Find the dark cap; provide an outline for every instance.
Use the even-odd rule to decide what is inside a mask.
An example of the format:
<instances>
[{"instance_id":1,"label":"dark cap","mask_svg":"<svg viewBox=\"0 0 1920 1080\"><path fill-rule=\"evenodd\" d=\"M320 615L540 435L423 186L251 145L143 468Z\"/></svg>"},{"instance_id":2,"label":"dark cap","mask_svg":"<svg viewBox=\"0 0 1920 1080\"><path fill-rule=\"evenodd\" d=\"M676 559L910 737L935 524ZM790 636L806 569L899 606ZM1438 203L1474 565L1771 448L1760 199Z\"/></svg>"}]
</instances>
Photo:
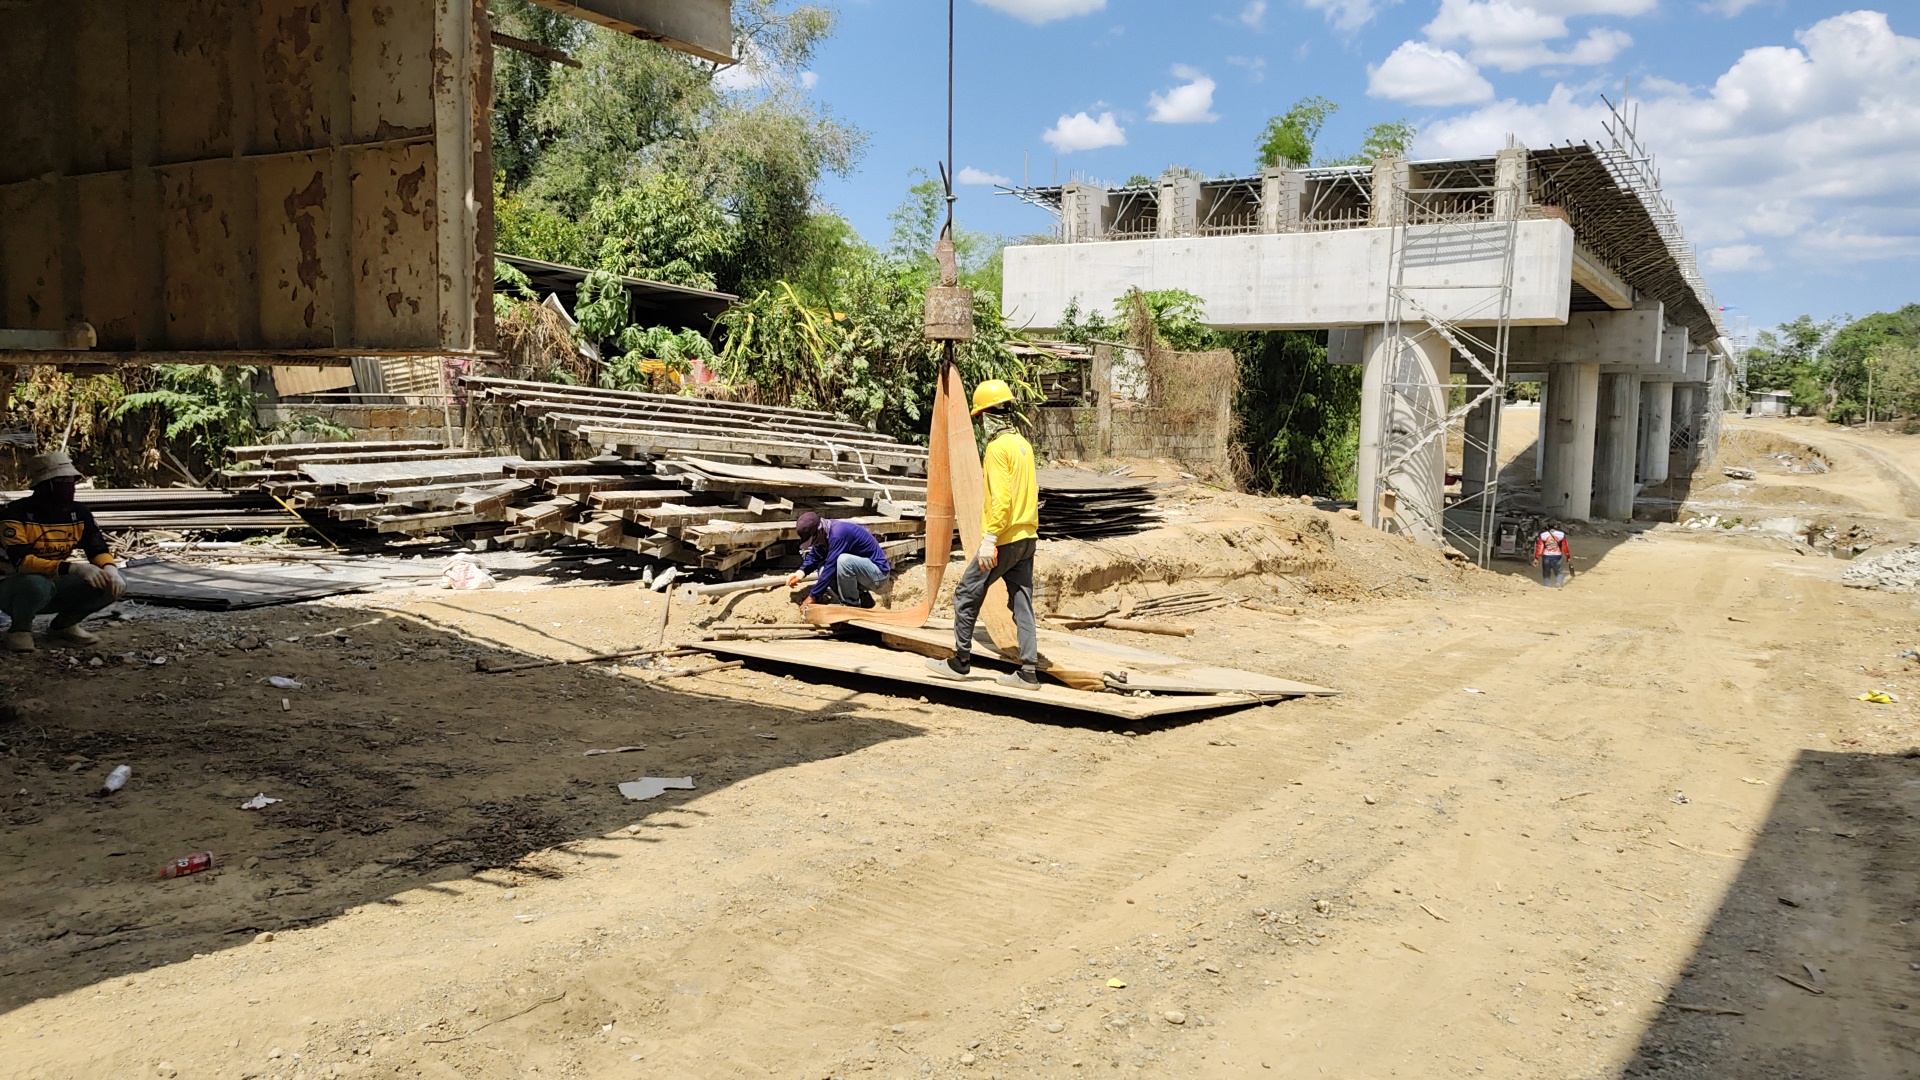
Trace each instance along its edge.
<instances>
[{"instance_id":1,"label":"dark cap","mask_svg":"<svg viewBox=\"0 0 1920 1080\"><path fill-rule=\"evenodd\" d=\"M796 528L803 548L813 546L824 532L820 516L811 510L801 514L798 519Z\"/></svg>"}]
</instances>

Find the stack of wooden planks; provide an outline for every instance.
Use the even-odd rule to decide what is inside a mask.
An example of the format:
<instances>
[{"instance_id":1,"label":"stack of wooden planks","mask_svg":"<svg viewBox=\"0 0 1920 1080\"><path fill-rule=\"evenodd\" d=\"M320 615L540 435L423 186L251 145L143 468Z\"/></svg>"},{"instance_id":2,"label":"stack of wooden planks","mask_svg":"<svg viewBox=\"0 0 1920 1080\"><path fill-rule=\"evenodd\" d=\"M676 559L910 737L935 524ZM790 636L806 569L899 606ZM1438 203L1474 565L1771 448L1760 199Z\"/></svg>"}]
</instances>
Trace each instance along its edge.
<instances>
[{"instance_id":1,"label":"stack of wooden planks","mask_svg":"<svg viewBox=\"0 0 1920 1080\"><path fill-rule=\"evenodd\" d=\"M538 460L416 443L365 442L236 447L220 481L229 488L253 484L329 531L409 535L444 534L526 548L573 542L634 552L731 579L745 570L791 563L798 553L797 516L805 511L857 521L876 534L895 559L923 550L926 452L817 413L496 379L472 379L469 387L559 434L577 458Z\"/></svg>"},{"instance_id":2,"label":"stack of wooden planks","mask_svg":"<svg viewBox=\"0 0 1920 1080\"><path fill-rule=\"evenodd\" d=\"M1151 527L1159 520L1151 487L1146 481L1125 477L1091 473L1075 469L1053 468L1039 470L1040 535L1050 539L1091 539L1129 534Z\"/></svg>"}]
</instances>

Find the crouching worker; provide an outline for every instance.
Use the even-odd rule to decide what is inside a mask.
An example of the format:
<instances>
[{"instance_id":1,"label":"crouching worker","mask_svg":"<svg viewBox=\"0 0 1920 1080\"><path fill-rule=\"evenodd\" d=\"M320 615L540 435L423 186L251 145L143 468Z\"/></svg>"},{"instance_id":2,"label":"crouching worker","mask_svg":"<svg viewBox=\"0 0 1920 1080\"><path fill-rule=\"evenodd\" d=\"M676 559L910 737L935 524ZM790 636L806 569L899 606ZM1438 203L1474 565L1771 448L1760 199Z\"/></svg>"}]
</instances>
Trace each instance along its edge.
<instances>
[{"instance_id":1,"label":"crouching worker","mask_svg":"<svg viewBox=\"0 0 1920 1080\"><path fill-rule=\"evenodd\" d=\"M1022 666L1018 672L1000 676L998 682L1026 690L1039 690L1037 632L1034 608L1034 553L1037 540L1038 506L1037 475L1033 448L1014 426L1012 389L1002 380L985 380L974 390L972 415L982 417L988 438L984 459L985 491L982 544L953 592L956 646L953 657L926 661L933 673L948 680L968 677L975 625L988 590L995 581L1003 581L1016 628Z\"/></svg>"},{"instance_id":2,"label":"crouching worker","mask_svg":"<svg viewBox=\"0 0 1920 1080\"><path fill-rule=\"evenodd\" d=\"M0 583L0 608L11 620L6 645L14 652L34 652L33 621L37 615L52 614L50 638L76 644L94 644L99 638L78 625L84 618L112 604L123 595L127 584L89 508L75 501L76 483L81 476L66 453L52 452L32 457L27 466L32 495L0 508L0 540L13 569ZM77 547L84 554L84 562L70 559Z\"/></svg>"},{"instance_id":3,"label":"crouching worker","mask_svg":"<svg viewBox=\"0 0 1920 1080\"><path fill-rule=\"evenodd\" d=\"M872 593L887 584L893 568L879 542L870 531L852 521L824 519L809 510L799 517L796 527L801 540L802 564L800 570L788 576L788 588L797 588L808 573L817 572L817 580L802 604L829 603L865 608L876 607Z\"/></svg>"}]
</instances>

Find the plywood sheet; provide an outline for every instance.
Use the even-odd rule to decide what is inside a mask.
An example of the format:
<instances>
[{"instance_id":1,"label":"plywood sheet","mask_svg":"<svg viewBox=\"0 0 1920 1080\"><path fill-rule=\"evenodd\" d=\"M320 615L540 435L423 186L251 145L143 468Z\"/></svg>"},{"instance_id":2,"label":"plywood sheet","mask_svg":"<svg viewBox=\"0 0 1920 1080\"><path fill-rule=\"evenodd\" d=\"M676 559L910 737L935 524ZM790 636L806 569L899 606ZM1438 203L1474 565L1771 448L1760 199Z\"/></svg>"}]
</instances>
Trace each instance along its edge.
<instances>
[{"instance_id":1,"label":"plywood sheet","mask_svg":"<svg viewBox=\"0 0 1920 1080\"><path fill-rule=\"evenodd\" d=\"M1128 720L1144 720L1172 715L1232 709L1283 699L1291 695L1221 694L1188 694L1145 697L1081 691L1049 683L1037 692L999 685L993 676L979 670L971 680L954 681L938 678L926 669L922 656L835 638L772 641L704 642L701 647L716 654L890 680L925 690L950 690L1052 710L1067 710Z\"/></svg>"},{"instance_id":2,"label":"plywood sheet","mask_svg":"<svg viewBox=\"0 0 1920 1080\"><path fill-rule=\"evenodd\" d=\"M1338 695L1337 690L1242 670L1212 666L1168 654L1055 631L1040 630L1037 635L1043 668L1056 678L1090 691L1105 685L1107 674L1126 674L1129 685L1166 693L1190 693L1226 690L1276 697ZM906 627L855 619L845 625L878 634L898 647L933 656L950 656L953 644L952 623L936 620L923 627ZM978 628L972 654L977 661L996 662L1002 657Z\"/></svg>"}]
</instances>

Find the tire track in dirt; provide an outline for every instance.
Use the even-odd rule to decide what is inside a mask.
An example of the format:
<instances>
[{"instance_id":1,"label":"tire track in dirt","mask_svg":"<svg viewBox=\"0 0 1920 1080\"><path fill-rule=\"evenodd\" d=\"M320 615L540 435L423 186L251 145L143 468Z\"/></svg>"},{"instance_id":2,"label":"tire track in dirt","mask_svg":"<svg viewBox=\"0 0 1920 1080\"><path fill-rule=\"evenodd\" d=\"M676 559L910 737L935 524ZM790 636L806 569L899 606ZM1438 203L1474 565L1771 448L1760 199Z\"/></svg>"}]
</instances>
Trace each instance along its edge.
<instances>
[{"instance_id":1,"label":"tire track in dirt","mask_svg":"<svg viewBox=\"0 0 1920 1080\"><path fill-rule=\"evenodd\" d=\"M1157 906L1191 904L1202 883L1178 861L1230 830L1240 830L1281 791L1307 792L1322 785L1336 737L1350 742L1406 713L1455 704L1453 680L1486 677L1515 659L1514 654L1468 646L1419 660L1441 671L1438 684L1359 691L1354 712L1287 714L1288 706L1150 737L1135 760L1104 767L1091 785L1066 785L1060 798L1030 804L1026 821L903 862L883 879L859 879L820 899L820 915L801 921L799 947L692 942L686 965L709 972L722 963L780 970L776 993L737 983L724 1002L703 1002L698 1017L678 1016L671 1025L689 1035L734 1027L733 1017L751 1015L760 1032L731 1057L736 1075L763 1075L767 1065L752 1055L767 1031L784 1031L788 1045L803 1046L823 1033L815 1008L794 1001L815 989L833 994L833 1014L874 1018L869 1030L897 1042L879 1018L901 1016L914 1002L917 1013L936 1017L957 1008L981 1016L979 988L1005 986L1010 969L1027 985L1085 975L1059 958L1058 942L1104 912L1109 922L1152 917L1148 885L1164 889L1172 871L1189 893ZM1390 846L1354 852L1352 836L1328 837L1324 823L1305 835L1287 834L1283 846L1341 864L1318 870L1310 886L1303 871L1276 866L1265 876L1300 878L1288 891L1350 889L1395 857ZM838 1063L840 1049L824 1045L798 1059ZM715 1058L676 1055L678 1065L712 1071ZM1374 647L1388 658L1405 644L1388 635ZM845 1041L858 1033L831 1021L825 1025ZM1513 620L1523 625L1530 613L1516 609Z\"/></svg>"}]
</instances>

